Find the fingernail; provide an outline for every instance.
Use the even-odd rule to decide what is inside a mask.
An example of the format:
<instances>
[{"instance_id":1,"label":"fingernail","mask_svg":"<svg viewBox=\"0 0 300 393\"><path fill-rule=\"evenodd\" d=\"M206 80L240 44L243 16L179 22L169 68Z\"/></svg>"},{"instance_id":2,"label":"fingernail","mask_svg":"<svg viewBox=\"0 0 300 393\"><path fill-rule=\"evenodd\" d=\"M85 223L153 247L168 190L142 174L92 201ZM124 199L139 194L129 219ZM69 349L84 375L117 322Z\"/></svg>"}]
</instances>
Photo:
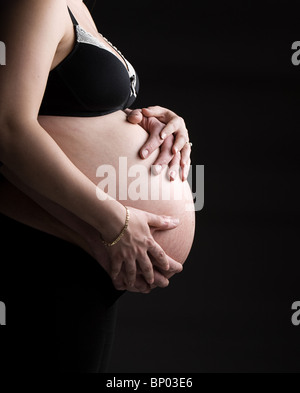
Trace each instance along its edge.
<instances>
[{"instance_id":1,"label":"fingernail","mask_svg":"<svg viewBox=\"0 0 300 393\"><path fill-rule=\"evenodd\" d=\"M163 141L166 137L166 133L162 132L161 134L161 138Z\"/></svg>"},{"instance_id":2,"label":"fingernail","mask_svg":"<svg viewBox=\"0 0 300 393\"><path fill-rule=\"evenodd\" d=\"M175 171L171 171L170 174L170 179L171 181L175 181L176 177L176 172Z\"/></svg>"},{"instance_id":3,"label":"fingernail","mask_svg":"<svg viewBox=\"0 0 300 393\"><path fill-rule=\"evenodd\" d=\"M142 154L143 158L147 158L149 154L149 152L146 148L146 150L143 150Z\"/></svg>"},{"instance_id":4,"label":"fingernail","mask_svg":"<svg viewBox=\"0 0 300 393\"><path fill-rule=\"evenodd\" d=\"M176 155L177 153L178 155L179 149L177 147L174 149Z\"/></svg>"},{"instance_id":5,"label":"fingernail","mask_svg":"<svg viewBox=\"0 0 300 393\"><path fill-rule=\"evenodd\" d=\"M152 170L154 175L158 175L160 174L162 170L162 166L160 165L154 165Z\"/></svg>"}]
</instances>

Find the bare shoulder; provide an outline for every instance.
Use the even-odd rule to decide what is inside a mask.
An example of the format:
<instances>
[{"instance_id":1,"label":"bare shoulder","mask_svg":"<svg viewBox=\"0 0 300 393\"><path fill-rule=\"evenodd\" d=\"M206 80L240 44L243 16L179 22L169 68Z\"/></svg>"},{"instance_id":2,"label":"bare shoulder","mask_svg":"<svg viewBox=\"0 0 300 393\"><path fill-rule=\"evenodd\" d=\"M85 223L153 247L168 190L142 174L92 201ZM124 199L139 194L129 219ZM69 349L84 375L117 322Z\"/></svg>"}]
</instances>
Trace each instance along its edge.
<instances>
[{"instance_id":1,"label":"bare shoulder","mask_svg":"<svg viewBox=\"0 0 300 393\"><path fill-rule=\"evenodd\" d=\"M6 44L6 67L0 67L0 116L16 120L17 116L22 122L26 118L36 117L43 97L49 74L60 44L66 35L70 21L66 0L6 0L0 2L0 40Z\"/></svg>"},{"instance_id":2,"label":"bare shoulder","mask_svg":"<svg viewBox=\"0 0 300 393\"><path fill-rule=\"evenodd\" d=\"M54 30L62 32L65 26L64 21L65 23L67 12L67 4L66 0L9 0L9 1L0 1L0 22L5 30L10 29L17 26L21 26L28 29L28 27L34 28L36 26L40 23L46 23L53 26Z\"/></svg>"}]
</instances>

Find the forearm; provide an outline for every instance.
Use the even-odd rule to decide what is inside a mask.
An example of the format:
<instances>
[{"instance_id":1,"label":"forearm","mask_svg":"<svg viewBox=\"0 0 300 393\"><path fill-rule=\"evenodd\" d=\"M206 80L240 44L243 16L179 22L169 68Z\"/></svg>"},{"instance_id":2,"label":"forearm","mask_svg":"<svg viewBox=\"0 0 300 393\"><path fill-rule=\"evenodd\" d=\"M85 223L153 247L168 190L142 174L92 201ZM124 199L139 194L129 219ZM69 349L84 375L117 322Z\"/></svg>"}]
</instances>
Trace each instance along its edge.
<instances>
[{"instance_id":1,"label":"forearm","mask_svg":"<svg viewBox=\"0 0 300 393\"><path fill-rule=\"evenodd\" d=\"M78 234L75 230L65 224L46 211L20 190L4 179L0 179L0 213L12 219L42 232L49 234L66 241L75 244L83 249L87 252L91 253L88 245L84 238Z\"/></svg>"},{"instance_id":2,"label":"forearm","mask_svg":"<svg viewBox=\"0 0 300 393\"><path fill-rule=\"evenodd\" d=\"M68 210L95 228L102 233L108 230L107 237L115 237L124 223L124 210L123 206L111 198L105 201L100 201L97 196L97 186L85 176L69 159L56 143L36 121L28 124L12 124L1 127L0 144L0 153L1 161L29 187L44 197ZM106 228L109 221L110 227Z\"/></svg>"},{"instance_id":3,"label":"forearm","mask_svg":"<svg viewBox=\"0 0 300 393\"><path fill-rule=\"evenodd\" d=\"M99 233L91 226L60 206L43 197L29 188L5 167L0 170L4 177L2 181L0 178L0 213L1 213L15 220L40 231L47 233L76 245L83 249L89 254L108 272L110 271L110 264L107 253L100 240Z\"/></svg>"}]
</instances>

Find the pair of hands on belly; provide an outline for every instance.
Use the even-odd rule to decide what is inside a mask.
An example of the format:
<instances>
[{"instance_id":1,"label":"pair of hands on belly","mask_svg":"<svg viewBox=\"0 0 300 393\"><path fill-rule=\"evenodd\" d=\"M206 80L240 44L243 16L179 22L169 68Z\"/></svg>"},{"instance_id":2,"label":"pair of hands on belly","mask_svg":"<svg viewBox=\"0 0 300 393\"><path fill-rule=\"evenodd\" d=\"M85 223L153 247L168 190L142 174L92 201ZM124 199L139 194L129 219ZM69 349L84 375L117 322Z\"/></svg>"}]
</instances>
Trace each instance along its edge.
<instances>
[{"instance_id":1,"label":"pair of hands on belly","mask_svg":"<svg viewBox=\"0 0 300 393\"><path fill-rule=\"evenodd\" d=\"M133 292L149 293L153 289L157 287L166 288L169 284L169 279L174 275L182 272L183 266L165 254L158 244L154 241L153 233L158 230L171 230L178 226L179 222L170 217L158 216L135 209L131 209L134 219L134 224L130 231L128 238L123 241L109 252L111 261L113 261L113 269L111 273L114 285L119 290L126 290ZM160 153L154 165L156 174L160 174L164 166L169 166L169 175L170 181L174 181L179 175L182 181L187 180L191 162L190 158L191 150L188 133L183 119L179 117L173 112L161 107L152 107L147 109L125 110L129 123L141 125L149 134L148 140L140 150L140 156L144 159L150 156L156 149L160 148ZM148 244L143 244L146 237ZM134 253L131 248L135 248Z\"/></svg>"},{"instance_id":2,"label":"pair of hands on belly","mask_svg":"<svg viewBox=\"0 0 300 393\"><path fill-rule=\"evenodd\" d=\"M182 181L187 181L191 163L191 146L188 132L184 120L173 112L161 107L158 106L141 109L132 110L128 109L125 111L128 121L133 124L138 124L148 132L149 137L145 145L140 148L140 156L144 159L149 157L156 149L160 148L160 153L157 159L154 163L154 169L156 174L160 174L164 166L169 166L169 175L170 181L174 181L179 175Z\"/></svg>"}]
</instances>

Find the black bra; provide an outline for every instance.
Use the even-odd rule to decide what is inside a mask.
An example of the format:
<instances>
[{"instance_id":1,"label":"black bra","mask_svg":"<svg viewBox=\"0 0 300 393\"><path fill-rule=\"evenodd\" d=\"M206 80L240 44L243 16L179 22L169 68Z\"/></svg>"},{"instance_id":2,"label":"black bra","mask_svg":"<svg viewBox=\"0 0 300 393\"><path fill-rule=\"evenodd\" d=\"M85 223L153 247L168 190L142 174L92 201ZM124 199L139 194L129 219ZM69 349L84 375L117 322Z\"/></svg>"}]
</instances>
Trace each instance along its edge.
<instances>
[{"instance_id":1,"label":"black bra","mask_svg":"<svg viewBox=\"0 0 300 393\"><path fill-rule=\"evenodd\" d=\"M50 72L45 92L39 112L40 115L65 116L92 117L101 116L125 109L131 106L136 99L139 88L139 80L133 67L124 57L118 50L118 52L123 59L124 63L111 51L96 38L81 28L69 8L76 35L76 43L71 53L56 67ZM107 41L113 49L117 50L112 44Z\"/></svg>"}]
</instances>

